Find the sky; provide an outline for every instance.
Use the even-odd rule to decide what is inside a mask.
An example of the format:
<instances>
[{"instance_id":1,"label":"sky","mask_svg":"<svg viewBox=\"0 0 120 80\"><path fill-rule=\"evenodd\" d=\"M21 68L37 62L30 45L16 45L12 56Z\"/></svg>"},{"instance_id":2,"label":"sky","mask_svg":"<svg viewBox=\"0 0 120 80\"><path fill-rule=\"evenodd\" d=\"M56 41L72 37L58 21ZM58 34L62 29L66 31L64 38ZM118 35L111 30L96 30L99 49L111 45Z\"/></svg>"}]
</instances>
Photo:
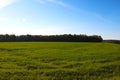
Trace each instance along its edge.
<instances>
[{"instance_id":1,"label":"sky","mask_svg":"<svg viewBox=\"0 0 120 80\"><path fill-rule=\"evenodd\" d=\"M120 41L120 0L0 0L0 34L11 34L22 35L26 34L37 35L46 35L73 34L77 34L96 35L100 35L104 38L102 39L119 39Z\"/></svg>"}]
</instances>

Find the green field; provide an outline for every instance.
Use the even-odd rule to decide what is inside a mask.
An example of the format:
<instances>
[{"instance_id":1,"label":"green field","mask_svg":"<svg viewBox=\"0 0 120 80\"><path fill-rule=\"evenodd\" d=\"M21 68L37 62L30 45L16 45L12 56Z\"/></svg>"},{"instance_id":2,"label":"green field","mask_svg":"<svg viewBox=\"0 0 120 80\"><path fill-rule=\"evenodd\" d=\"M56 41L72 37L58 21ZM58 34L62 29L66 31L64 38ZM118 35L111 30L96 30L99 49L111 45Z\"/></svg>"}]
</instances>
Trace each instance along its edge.
<instances>
[{"instance_id":1,"label":"green field","mask_svg":"<svg viewBox=\"0 0 120 80\"><path fill-rule=\"evenodd\" d=\"M67 42L0 42L0 80L120 80L120 44L106 43L95 43Z\"/></svg>"}]
</instances>

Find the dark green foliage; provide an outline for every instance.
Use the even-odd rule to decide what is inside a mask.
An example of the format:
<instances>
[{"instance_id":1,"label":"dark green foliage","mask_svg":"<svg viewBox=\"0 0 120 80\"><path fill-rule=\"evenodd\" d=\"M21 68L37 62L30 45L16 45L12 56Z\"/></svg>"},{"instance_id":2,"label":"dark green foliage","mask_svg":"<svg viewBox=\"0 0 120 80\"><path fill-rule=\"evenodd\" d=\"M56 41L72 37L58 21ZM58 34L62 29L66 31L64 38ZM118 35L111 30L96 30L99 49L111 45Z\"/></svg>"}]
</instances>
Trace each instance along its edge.
<instances>
[{"instance_id":1,"label":"dark green foliage","mask_svg":"<svg viewBox=\"0 0 120 80\"><path fill-rule=\"evenodd\" d=\"M120 44L120 40L104 40L104 42L108 42L113 43Z\"/></svg>"},{"instance_id":2,"label":"dark green foliage","mask_svg":"<svg viewBox=\"0 0 120 80\"><path fill-rule=\"evenodd\" d=\"M44 36L40 35L21 35L19 36L11 35L5 34L7 35L0 35L0 41L3 42L7 42L12 41L10 42L15 41L21 41L19 42L24 41L47 41L56 42L54 41L59 42L102 42L103 40L101 36L93 35L94 36L80 35L73 35L69 34L59 35L48 35Z\"/></svg>"}]
</instances>

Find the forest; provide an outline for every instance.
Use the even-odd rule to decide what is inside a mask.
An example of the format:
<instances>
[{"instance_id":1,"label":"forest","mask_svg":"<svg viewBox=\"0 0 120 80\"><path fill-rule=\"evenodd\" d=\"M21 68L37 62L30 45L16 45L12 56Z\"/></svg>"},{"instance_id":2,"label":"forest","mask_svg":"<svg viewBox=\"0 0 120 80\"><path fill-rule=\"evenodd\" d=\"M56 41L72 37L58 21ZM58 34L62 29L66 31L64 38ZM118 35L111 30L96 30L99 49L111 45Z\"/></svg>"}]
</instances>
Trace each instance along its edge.
<instances>
[{"instance_id":1,"label":"forest","mask_svg":"<svg viewBox=\"0 0 120 80\"><path fill-rule=\"evenodd\" d=\"M28 35L30 34L24 35L19 35L19 36L12 34L14 35L4 34L5 35L1 34L0 37L0 42L25 42L23 41L28 42L32 42L30 41L34 42L38 42L42 41L49 42L102 42L103 40L101 36L95 35L90 36L79 34L81 35L73 34L75 35L70 34L56 35Z\"/></svg>"}]
</instances>

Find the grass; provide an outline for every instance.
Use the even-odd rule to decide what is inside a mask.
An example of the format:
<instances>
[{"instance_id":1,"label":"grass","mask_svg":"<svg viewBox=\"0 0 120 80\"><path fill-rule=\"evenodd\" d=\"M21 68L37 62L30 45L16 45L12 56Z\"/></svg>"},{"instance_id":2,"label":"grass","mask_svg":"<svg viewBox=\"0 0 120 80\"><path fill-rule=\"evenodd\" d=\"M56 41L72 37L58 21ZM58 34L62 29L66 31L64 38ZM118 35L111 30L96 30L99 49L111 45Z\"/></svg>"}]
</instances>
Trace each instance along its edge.
<instances>
[{"instance_id":1,"label":"grass","mask_svg":"<svg viewBox=\"0 0 120 80\"><path fill-rule=\"evenodd\" d=\"M1 42L0 45L0 80L120 80L120 46L119 44L107 43L89 43L71 42Z\"/></svg>"}]
</instances>

